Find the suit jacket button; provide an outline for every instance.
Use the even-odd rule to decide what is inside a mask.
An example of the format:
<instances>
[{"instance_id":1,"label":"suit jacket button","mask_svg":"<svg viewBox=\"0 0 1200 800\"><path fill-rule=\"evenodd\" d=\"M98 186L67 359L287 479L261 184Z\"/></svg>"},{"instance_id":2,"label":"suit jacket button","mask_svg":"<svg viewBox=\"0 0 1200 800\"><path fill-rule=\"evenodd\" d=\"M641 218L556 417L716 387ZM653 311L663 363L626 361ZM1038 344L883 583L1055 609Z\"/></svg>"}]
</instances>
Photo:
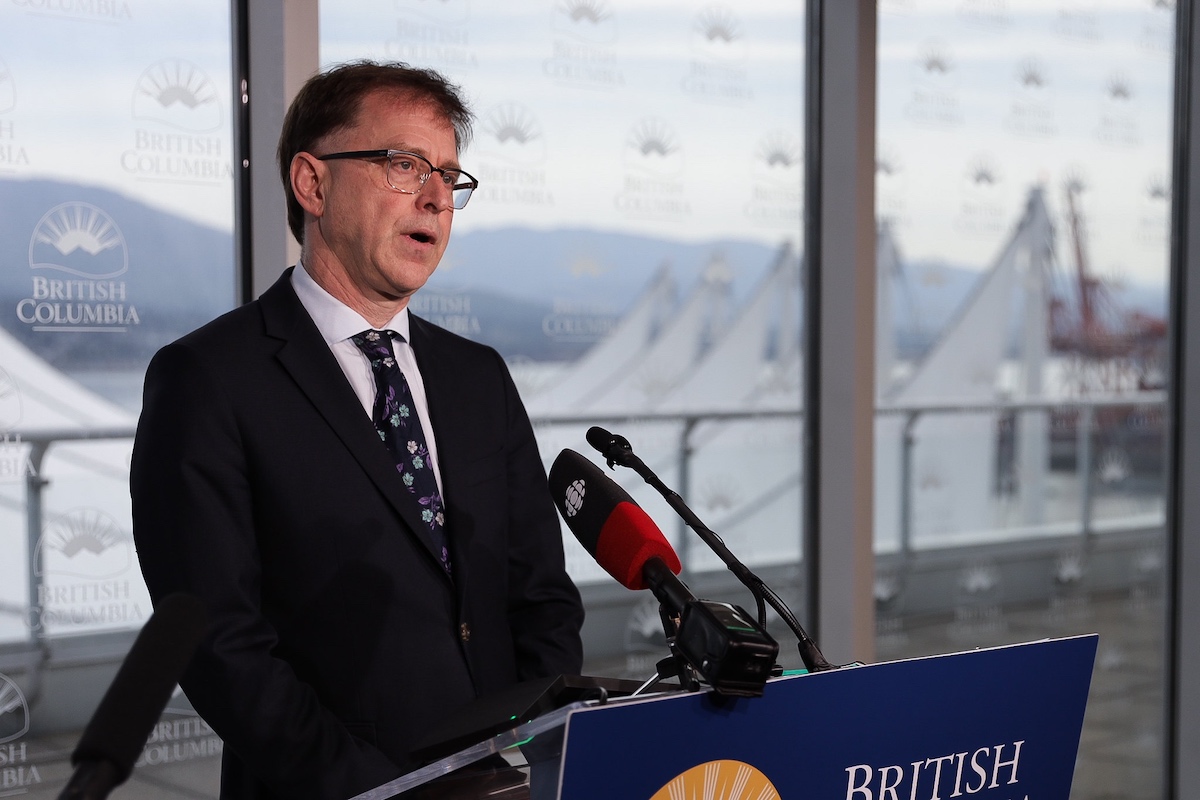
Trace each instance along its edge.
<instances>
[{"instance_id":1,"label":"suit jacket button","mask_svg":"<svg viewBox=\"0 0 1200 800\"><path fill-rule=\"evenodd\" d=\"M460 637L463 642L469 642L471 633L469 625L466 623L460 623Z\"/></svg>"}]
</instances>

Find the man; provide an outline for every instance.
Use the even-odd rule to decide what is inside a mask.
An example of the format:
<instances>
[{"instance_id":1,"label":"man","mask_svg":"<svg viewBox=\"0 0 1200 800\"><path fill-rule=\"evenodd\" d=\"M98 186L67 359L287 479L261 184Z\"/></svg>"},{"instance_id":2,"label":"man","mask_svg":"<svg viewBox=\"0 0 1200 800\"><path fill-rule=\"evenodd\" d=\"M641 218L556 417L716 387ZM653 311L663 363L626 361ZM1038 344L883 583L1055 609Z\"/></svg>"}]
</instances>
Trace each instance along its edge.
<instances>
[{"instance_id":1,"label":"man","mask_svg":"<svg viewBox=\"0 0 1200 800\"><path fill-rule=\"evenodd\" d=\"M408 299L428 280L447 246L454 214L476 185L457 160L469 134L470 115L453 86L431 71L359 61L316 76L299 92L285 120L278 151L292 231L302 242L301 262L259 298L161 350L150 365L131 469L134 532L143 573L154 599L177 590L198 595L210 611L212 627L181 683L191 702L225 741L222 797L350 797L414 768L409 750L430 725L453 708L524 679L581 671L580 595L565 573L560 531L529 421L499 354L407 314Z\"/></svg>"}]
</instances>

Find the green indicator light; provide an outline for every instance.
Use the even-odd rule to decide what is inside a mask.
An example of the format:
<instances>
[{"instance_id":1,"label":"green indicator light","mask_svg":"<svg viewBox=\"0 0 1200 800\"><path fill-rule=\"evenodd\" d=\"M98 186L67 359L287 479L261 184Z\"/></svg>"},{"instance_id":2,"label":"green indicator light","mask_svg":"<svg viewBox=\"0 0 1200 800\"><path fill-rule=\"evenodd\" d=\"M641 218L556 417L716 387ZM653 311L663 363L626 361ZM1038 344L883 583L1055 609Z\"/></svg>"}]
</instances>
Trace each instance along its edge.
<instances>
[{"instance_id":1,"label":"green indicator light","mask_svg":"<svg viewBox=\"0 0 1200 800\"><path fill-rule=\"evenodd\" d=\"M799 669L789 670L784 670L783 676L790 676L803 675L808 674L808 670L803 668Z\"/></svg>"}]
</instances>

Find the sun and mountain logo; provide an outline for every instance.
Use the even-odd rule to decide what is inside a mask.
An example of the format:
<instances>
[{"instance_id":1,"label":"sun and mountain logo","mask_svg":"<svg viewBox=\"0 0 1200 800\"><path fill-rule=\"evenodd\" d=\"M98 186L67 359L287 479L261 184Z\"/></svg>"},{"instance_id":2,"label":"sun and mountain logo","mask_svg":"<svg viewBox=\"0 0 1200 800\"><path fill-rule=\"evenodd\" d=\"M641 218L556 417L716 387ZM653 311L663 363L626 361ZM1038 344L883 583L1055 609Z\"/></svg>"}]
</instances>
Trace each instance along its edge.
<instances>
[{"instance_id":1,"label":"sun and mountain logo","mask_svg":"<svg viewBox=\"0 0 1200 800\"><path fill-rule=\"evenodd\" d=\"M15 84L10 70L4 61L0 58L0 113L6 113L12 111L16 105L16 97Z\"/></svg>"},{"instance_id":2,"label":"sun and mountain logo","mask_svg":"<svg viewBox=\"0 0 1200 800\"><path fill-rule=\"evenodd\" d=\"M617 37L616 16L610 4L604 0L561 0L555 4L552 14L552 27L555 31L567 34L574 38L593 44L608 44L614 42Z\"/></svg>"},{"instance_id":3,"label":"sun and mountain logo","mask_svg":"<svg viewBox=\"0 0 1200 800\"><path fill-rule=\"evenodd\" d=\"M403 11L412 12L419 16L444 24L458 24L465 23L469 16L469 0L409 0L405 3L400 0L396 0L397 11Z\"/></svg>"},{"instance_id":4,"label":"sun and mountain logo","mask_svg":"<svg viewBox=\"0 0 1200 800\"><path fill-rule=\"evenodd\" d=\"M40 566L38 575L60 575L83 579L100 580L115 578L127 572L133 564L133 548L131 536L107 513L94 509L78 509L57 517L44 526L43 534L36 546L37 561Z\"/></svg>"},{"instance_id":5,"label":"sun and mountain logo","mask_svg":"<svg viewBox=\"0 0 1200 800\"><path fill-rule=\"evenodd\" d=\"M19 738L27 733L30 726L28 705L21 689L7 676L0 674L0 744L6 743Z\"/></svg>"},{"instance_id":6,"label":"sun and mountain logo","mask_svg":"<svg viewBox=\"0 0 1200 800\"><path fill-rule=\"evenodd\" d=\"M54 207L44 214L35 227L29 249L29 268L55 270L80 278L97 280L115 278L128 271L128 248L122 232L110 215L96 206L80 201L71 201Z\"/></svg>"},{"instance_id":7,"label":"sun and mountain logo","mask_svg":"<svg viewBox=\"0 0 1200 800\"><path fill-rule=\"evenodd\" d=\"M648 117L638 121L629 132L623 144L622 150L624 161L628 167L642 171L664 176L679 175L683 169L683 149L675 131L670 124L659 118Z\"/></svg>"},{"instance_id":8,"label":"sun and mountain logo","mask_svg":"<svg viewBox=\"0 0 1200 800\"><path fill-rule=\"evenodd\" d=\"M143 72L137 81L133 99L132 115L135 119L162 123L177 129L193 133L210 133L218 130L222 124L221 106L217 89L205 72L195 65L182 59L168 58L154 63Z\"/></svg>"},{"instance_id":9,"label":"sun and mountain logo","mask_svg":"<svg viewBox=\"0 0 1200 800\"><path fill-rule=\"evenodd\" d=\"M754 149L755 177L798 186L802 175L803 152L801 140L797 132L782 129L766 132L759 140Z\"/></svg>"},{"instance_id":10,"label":"sun and mountain logo","mask_svg":"<svg viewBox=\"0 0 1200 800\"><path fill-rule=\"evenodd\" d=\"M691 47L696 55L706 60L721 61L739 61L745 58L746 50L746 39L739 20L730 8L723 6L709 6L701 11L694 17L691 29Z\"/></svg>"},{"instance_id":11,"label":"sun and mountain logo","mask_svg":"<svg viewBox=\"0 0 1200 800\"><path fill-rule=\"evenodd\" d=\"M5 434L12 429L21 421L23 412L22 397L16 380L4 369L0 367L0 434Z\"/></svg>"},{"instance_id":12,"label":"sun and mountain logo","mask_svg":"<svg viewBox=\"0 0 1200 800\"><path fill-rule=\"evenodd\" d=\"M55 206L45 213L35 226L30 240L28 258L32 275L30 295L17 303L17 319L39 331L57 330L123 332L141 322L136 308L128 302L126 282L120 279L129 269L129 250L125 237L111 216L101 208L83 201L70 201Z\"/></svg>"},{"instance_id":13,"label":"sun and mountain logo","mask_svg":"<svg viewBox=\"0 0 1200 800\"><path fill-rule=\"evenodd\" d=\"M507 161L520 164L537 164L543 162L546 156L546 140L537 118L528 107L516 102L509 102L492 107L484 118L482 128L487 137L482 143L482 152L487 155L501 158Z\"/></svg>"}]
</instances>

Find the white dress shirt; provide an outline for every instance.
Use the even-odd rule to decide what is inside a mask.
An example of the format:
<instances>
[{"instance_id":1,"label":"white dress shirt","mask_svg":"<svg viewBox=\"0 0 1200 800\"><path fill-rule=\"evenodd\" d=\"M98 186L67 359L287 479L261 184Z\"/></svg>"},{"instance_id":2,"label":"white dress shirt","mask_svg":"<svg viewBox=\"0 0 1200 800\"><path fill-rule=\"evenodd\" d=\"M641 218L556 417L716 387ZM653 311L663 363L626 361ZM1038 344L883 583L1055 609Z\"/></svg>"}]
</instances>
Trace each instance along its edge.
<instances>
[{"instance_id":1,"label":"white dress shirt","mask_svg":"<svg viewBox=\"0 0 1200 800\"><path fill-rule=\"evenodd\" d=\"M376 393L376 384L369 360L350 338L374 327L355 311L331 295L314 281L301 264L297 264L291 278L292 285L301 303L309 314L336 359L369 418L372 414ZM435 438L429 415L428 403L423 383L409 339L409 315L405 307L382 328L398 333L403 339L392 337L392 343L398 365L409 386L426 441L439 492L443 491Z\"/></svg>"}]
</instances>

